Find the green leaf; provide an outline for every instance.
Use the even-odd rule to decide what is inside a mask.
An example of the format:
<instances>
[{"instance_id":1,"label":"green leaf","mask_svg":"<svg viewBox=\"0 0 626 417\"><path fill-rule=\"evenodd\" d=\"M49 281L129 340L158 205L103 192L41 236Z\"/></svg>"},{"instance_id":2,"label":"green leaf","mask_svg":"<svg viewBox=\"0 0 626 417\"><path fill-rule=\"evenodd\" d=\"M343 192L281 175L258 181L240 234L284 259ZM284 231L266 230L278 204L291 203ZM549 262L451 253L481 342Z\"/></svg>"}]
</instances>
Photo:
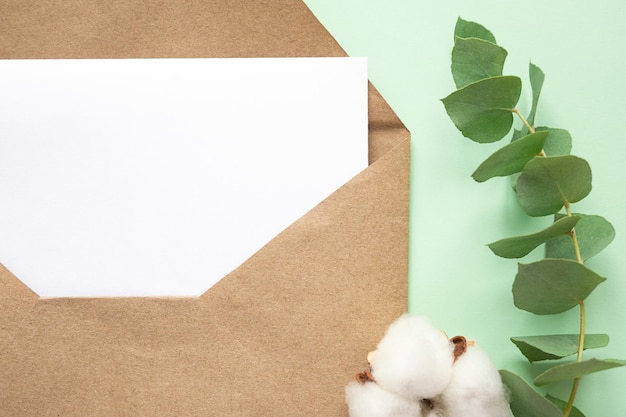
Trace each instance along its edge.
<instances>
[{"instance_id":1,"label":"green leaf","mask_svg":"<svg viewBox=\"0 0 626 417\"><path fill-rule=\"evenodd\" d=\"M504 370L499 370L501 378L508 389L510 393L510 407L515 417L562 417L561 411L551 402L542 396L520 377L512 372Z\"/></svg>"},{"instance_id":2,"label":"green leaf","mask_svg":"<svg viewBox=\"0 0 626 417\"><path fill-rule=\"evenodd\" d=\"M514 129L513 134L511 140L511 142L515 141L529 134L527 127L522 127L522 129Z\"/></svg>"},{"instance_id":3,"label":"green leaf","mask_svg":"<svg viewBox=\"0 0 626 417\"><path fill-rule=\"evenodd\" d=\"M544 145L544 151L547 156L553 156L566 155L570 154L572 147L572 138L569 132L565 129L542 127L536 127L536 131L548 131L549 133Z\"/></svg>"},{"instance_id":4,"label":"green leaf","mask_svg":"<svg viewBox=\"0 0 626 417\"><path fill-rule=\"evenodd\" d=\"M584 159L570 155L549 157L537 157L528 162L522 171L517 181L516 188L518 197L521 205L529 216L541 216L553 214L560 210L565 203L573 203L579 201L588 195L591 190L591 170L588 163Z\"/></svg>"},{"instance_id":5,"label":"green leaf","mask_svg":"<svg viewBox=\"0 0 626 417\"><path fill-rule=\"evenodd\" d=\"M518 77L510 76L500 76L485 79L468 85L454 92L442 100L448 114L455 125L463 135L477 142L484 143L494 142L503 138L511 129L513 122L512 110L515 106L521 94L521 81Z\"/></svg>"},{"instance_id":6,"label":"green leaf","mask_svg":"<svg viewBox=\"0 0 626 417\"><path fill-rule=\"evenodd\" d=\"M545 141L543 147L544 153L548 156L553 156L566 155L570 154L572 147L572 138L568 131L564 129L542 127L538 127L534 130L537 132L544 131L548 131L548 136ZM528 134L528 129L524 127L520 129L514 129L511 141L512 142L521 138ZM516 185L519 174L514 174L510 176L511 188L516 192Z\"/></svg>"},{"instance_id":7,"label":"green leaf","mask_svg":"<svg viewBox=\"0 0 626 417\"><path fill-rule=\"evenodd\" d=\"M464 38L476 38L488 41L496 45L496 40L493 34L481 24L474 22L465 20L459 17L456 23L454 33L455 37Z\"/></svg>"},{"instance_id":8,"label":"green leaf","mask_svg":"<svg viewBox=\"0 0 626 417\"><path fill-rule=\"evenodd\" d=\"M528 264L519 264L518 271L513 284L514 303L517 308L539 315L556 314L571 309L587 298L590 293L601 283L607 280L577 262L563 259L546 259Z\"/></svg>"},{"instance_id":9,"label":"green leaf","mask_svg":"<svg viewBox=\"0 0 626 417\"><path fill-rule=\"evenodd\" d=\"M626 366L626 360L609 359L601 360L593 358L588 360L560 365L558 365L549 369L537 376L534 380L535 385L540 386L546 385L552 383L570 380L585 376L589 374L622 366Z\"/></svg>"},{"instance_id":10,"label":"green leaf","mask_svg":"<svg viewBox=\"0 0 626 417\"><path fill-rule=\"evenodd\" d=\"M496 176L505 176L520 172L529 161L540 153L542 149L549 132L544 131L528 135L505 146L494 153L481 164L471 176L478 182L482 182L487 180Z\"/></svg>"},{"instance_id":11,"label":"green leaf","mask_svg":"<svg viewBox=\"0 0 626 417\"><path fill-rule=\"evenodd\" d=\"M576 225L576 235L579 246L581 258L585 261L599 253L615 239L615 230L611 223L601 216L595 215L574 214L581 219ZM576 260L576 256L571 238L567 237L559 237L547 242L546 249L546 258L563 258ZM566 215L558 214L554 218L560 219Z\"/></svg>"},{"instance_id":12,"label":"green leaf","mask_svg":"<svg viewBox=\"0 0 626 417\"><path fill-rule=\"evenodd\" d=\"M567 402L552 396L548 394L546 398L556 406L563 412L566 408L567 406ZM584 415L577 407L573 406L570 412L569 417L585 417Z\"/></svg>"},{"instance_id":13,"label":"green leaf","mask_svg":"<svg viewBox=\"0 0 626 417\"><path fill-rule=\"evenodd\" d=\"M532 92L532 105L530 113L526 121L533 127L535 119L539 98L545 78L545 76L542 70L531 62L529 65L529 75Z\"/></svg>"},{"instance_id":14,"label":"green leaf","mask_svg":"<svg viewBox=\"0 0 626 417\"><path fill-rule=\"evenodd\" d=\"M496 76L501 76L507 53L505 49L488 41L476 38L456 38L452 53L452 59L451 70L457 89L479 80Z\"/></svg>"},{"instance_id":15,"label":"green leaf","mask_svg":"<svg viewBox=\"0 0 626 417\"><path fill-rule=\"evenodd\" d=\"M572 140L571 136L567 130L554 128L542 127L538 127L534 130L537 132L542 131L549 131L548 136L545 141L543 149L545 154L548 156L566 155L570 153L572 148ZM511 141L512 142L521 138L528 134L528 130L525 126L520 129L514 129ZM510 176L511 187L516 192L516 183L519 176L518 173Z\"/></svg>"},{"instance_id":16,"label":"green leaf","mask_svg":"<svg viewBox=\"0 0 626 417\"><path fill-rule=\"evenodd\" d=\"M547 228L532 234L503 239L489 244L488 247L498 256L506 258L520 258L526 255L540 245L552 239L559 237L568 233L572 230L580 218L575 216L570 216L559 219Z\"/></svg>"},{"instance_id":17,"label":"green leaf","mask_svg":"<svg viewBox=\"0 0 626 417\"><path fill-rule=\"evenodd\" d=\"M525 357L531 362L560 359L577 353L578 349L579 338L579 334L565 334L563 335L529 336L521 337L512 337L511 340L518 348ZM593 349L607 346L609 342L609 336L605 334L585 334L584 349Z\"/></svg>"}]
</instances>

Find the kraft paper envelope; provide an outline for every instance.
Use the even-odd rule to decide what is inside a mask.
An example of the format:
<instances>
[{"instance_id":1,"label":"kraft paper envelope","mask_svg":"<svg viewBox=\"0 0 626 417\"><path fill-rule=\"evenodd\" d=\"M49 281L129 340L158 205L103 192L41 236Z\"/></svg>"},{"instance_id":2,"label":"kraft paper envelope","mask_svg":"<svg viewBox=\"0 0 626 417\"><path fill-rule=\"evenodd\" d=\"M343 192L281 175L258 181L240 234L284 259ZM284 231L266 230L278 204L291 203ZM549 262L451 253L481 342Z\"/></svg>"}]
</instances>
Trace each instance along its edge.
<instances>
[{"instance_id":1,"label":"kraft paper envelope","mask_svg":"<svg viewBox=\"0 0 626 417\"><path fill-rule=\"evenodd\" d=\"M252 257L198 298L39 298L6 269L0 266L0 416L346 416L343 388L365 365L365 354L375 346L389 323L405 311L408 241L409 133L379 94L369 86L369 167L285 230ZM54 0L48 1L0 0L0 58L270 57L346 55L302 2L294 0L247 1L243 0L145 1Z\"/></svg>"}]
</instances>

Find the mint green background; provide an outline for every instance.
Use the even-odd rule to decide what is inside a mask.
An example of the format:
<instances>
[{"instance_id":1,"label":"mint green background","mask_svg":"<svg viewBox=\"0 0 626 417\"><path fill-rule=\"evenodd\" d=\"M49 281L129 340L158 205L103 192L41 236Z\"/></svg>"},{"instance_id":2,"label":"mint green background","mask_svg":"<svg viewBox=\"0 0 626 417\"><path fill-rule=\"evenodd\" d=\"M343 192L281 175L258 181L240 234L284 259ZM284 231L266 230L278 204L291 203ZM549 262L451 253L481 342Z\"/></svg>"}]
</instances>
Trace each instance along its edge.
<instances>
[{"instance_id":1,"label":"mint green background","mask_svg":"<svg viewBox=\"0 0 626 417\"><path fill-rule=\"evenodd\" d=\"M494 33L499 44L510 51L504 73L521 76L526 87L519 107L525 114L529 110L527 71L529 59L547 73L536 123L569 129L574 141L573 153L586 159L592 167L595 187L587 199L572 206L574 211L605 216L617 228L617 238L606 250L588 262L588 266L608 279L587 300L587 332L608 333L612 339L608 349L587 352L585 357L626 358L626 269L623 259L626 253L626 191L623 184L626 177L626 135L624 131L626 86L626 0L602 0L587 2L533 0L521 2L460 0L431 2L412 0L304 0L350 56L368 56L370 79L412 132L412 183L410 283L409 312L426 315L450 335L461 334L473 339L488 351L498 367L514 370L529 378L546 368L540 364L531 371L508 337L521 335L578 332L578 309L562 315L538 317L514 308L510 288L517 268L515 261L496 258L484 244L504 237L527 233L546 225L549 219L526 219L505 179L497 179L477 185L469 176L476 166L502 144L478 145L462 137L450 122L439 100L455 89L448 69L454 26L457 16L482 23ZM577 404L588 417L623 416L626 369L622 368L587 376L581 384ZM549 387L551 394L563 397L569 395L569 383ZM541 251L535 251L522 262L538 259Z\"/></svg>"}]
</instances>

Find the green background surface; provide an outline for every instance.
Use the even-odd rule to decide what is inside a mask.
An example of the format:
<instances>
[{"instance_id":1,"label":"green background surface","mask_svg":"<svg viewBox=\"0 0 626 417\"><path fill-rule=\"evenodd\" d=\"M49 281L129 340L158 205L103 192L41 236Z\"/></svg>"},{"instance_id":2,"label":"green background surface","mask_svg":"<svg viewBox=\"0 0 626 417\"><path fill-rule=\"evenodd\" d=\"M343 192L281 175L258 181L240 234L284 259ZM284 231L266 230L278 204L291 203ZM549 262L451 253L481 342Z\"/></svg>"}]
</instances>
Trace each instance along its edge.
<instances>
[{"instance_id":1,"label":"green background surface","mask_svg":"<svg viewBox=\"0 0 626 417\"><path fill-rule=\"evenodd\" d=\"M593 171L593 191L585 200L572 206L573 211L604 216L615 225L617 237L607 249L586 264L607 279L587 300L587 332L610 334L612 343L605 349L586 352L585 358L626 358L626 278L624 262L626 251L626 179L624 118L626 90L626 0L603 0L588 2L531 0L523 2L457 0L433 2L413 0L304 0L349 55L369 57L369 78L412 132L411 238L409 268L409 312L426 315L449 335L464 334L486 349L498 367L512 370L529 379L547 367L538 363L531 371L508 337L521 335L578 332L578 308L559 316L536 316L513 307L511 285L517 269L516 260L499 259L484 244L506 237L533 232L551 222L549 218L526 219L509 187L508 179L499 178L480 185L469 178L475 167L502 144L478 145L462 137L449 120L440 101L455 89L449 70L454 25L458 16L481 23L493 32L499 44L509 51L505 74L520 76L525 84L519 108L527 115L530 106L527 70L530 60L547 73L536 124L568 129L573 137L573 153L589 161ZM624 416L623 396L626 391L626 369L622 368L587 376L581 383L577 404L588 417ZM566 399L571 383L550 385L549 393ZM541 248L520 261L525 263L541 257Z\"/></svg>"}]
</instances>

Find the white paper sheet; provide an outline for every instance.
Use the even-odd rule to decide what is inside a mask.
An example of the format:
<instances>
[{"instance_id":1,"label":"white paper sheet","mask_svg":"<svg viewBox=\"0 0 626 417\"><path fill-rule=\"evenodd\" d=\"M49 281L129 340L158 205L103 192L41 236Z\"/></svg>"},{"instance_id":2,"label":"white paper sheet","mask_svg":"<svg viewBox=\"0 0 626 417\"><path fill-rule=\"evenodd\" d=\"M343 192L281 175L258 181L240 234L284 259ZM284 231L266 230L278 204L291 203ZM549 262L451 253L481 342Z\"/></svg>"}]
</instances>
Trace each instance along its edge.
<instances>
[{"instance_id":1,"label":"white paper sheet","mask_svg":"<svg viewBox=\"0 0 626 417\"><path fill-rule=\"evenodd\" d=\"M198 296L367 165L367 70L364 58L261 59L0 60L0 261L40 296Z\"/></svg>"}]
</instances>

